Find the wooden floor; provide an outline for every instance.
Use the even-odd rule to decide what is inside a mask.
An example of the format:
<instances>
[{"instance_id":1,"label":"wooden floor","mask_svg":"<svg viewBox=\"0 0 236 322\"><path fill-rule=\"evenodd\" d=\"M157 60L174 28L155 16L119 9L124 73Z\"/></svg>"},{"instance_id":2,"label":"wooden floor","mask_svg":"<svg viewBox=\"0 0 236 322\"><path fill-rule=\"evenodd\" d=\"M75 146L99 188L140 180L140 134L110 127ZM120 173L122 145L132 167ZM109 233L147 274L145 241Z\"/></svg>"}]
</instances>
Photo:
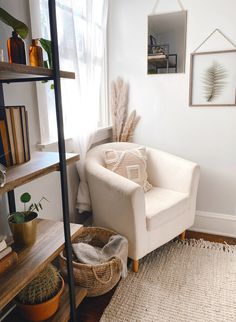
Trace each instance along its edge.
<instances>
[{"instance_id":1,"label":"wooden floor","mask_svg":"<svg viewBox=\"0 0 236 322\"><path fill-rule=\"evenodd\" d=\"M100 319L106 307L109 303L115 291L115 287L113 290L106 294L102 296L91 298L87 298L83 301L78 310L79 322L98 322ZM186 238L202 239L213 242L225 243L232 245L236 245L236 238L232 238L228 237L213 235L202 233L190 231L186 231Z\"/></svg>"}]
</instances>

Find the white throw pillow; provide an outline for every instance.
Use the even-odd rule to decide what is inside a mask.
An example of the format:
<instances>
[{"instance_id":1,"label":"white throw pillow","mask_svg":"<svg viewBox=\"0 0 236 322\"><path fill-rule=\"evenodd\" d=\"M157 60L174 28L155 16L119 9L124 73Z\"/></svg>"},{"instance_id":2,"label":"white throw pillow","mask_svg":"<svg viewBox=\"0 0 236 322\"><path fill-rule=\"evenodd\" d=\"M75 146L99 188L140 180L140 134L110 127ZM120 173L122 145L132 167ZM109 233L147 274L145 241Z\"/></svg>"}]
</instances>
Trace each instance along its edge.
<instances>
[{"instance_id":1,"label":"white throw pillow","mask_svg":"<svg viewBox=\"0 0 236 322\"><path fill-rule=\"evenodd\" d=\"M104 151L104 159L106 166L106 168L116 173L133 181L138 184L143 188L144 192L146 192L152 188L152 185L147 181L146 160L147 160L146 151L145 147L141 147L122 151L112 149Z\"/></svg>"}]
</instances>

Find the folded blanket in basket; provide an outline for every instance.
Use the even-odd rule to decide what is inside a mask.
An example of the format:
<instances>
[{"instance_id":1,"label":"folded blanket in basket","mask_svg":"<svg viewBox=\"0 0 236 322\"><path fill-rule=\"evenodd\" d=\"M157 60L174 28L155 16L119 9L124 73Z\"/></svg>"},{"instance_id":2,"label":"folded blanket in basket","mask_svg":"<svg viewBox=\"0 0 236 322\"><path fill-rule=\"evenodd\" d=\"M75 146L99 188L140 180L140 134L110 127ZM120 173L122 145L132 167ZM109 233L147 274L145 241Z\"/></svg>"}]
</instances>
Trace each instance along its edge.
<instances>
[{"instance_id":1,"label":"folded blanket in basket","mask_svg":"<svg viewBox=\"0 0 236 322\"><path fill-rule=\"evenodd\" d=\"M127 265L128 247L128 243L127 239L119 235L111 236L107 244L103 248L95 247L85 243L80 242L76 244L72 244L73 250L79 262L86 264L94 265L106 262L110 260L115 257L117 257L121 260L122 264L122 277L126 277L127 273Z\"/></svg>"}]
</instances>

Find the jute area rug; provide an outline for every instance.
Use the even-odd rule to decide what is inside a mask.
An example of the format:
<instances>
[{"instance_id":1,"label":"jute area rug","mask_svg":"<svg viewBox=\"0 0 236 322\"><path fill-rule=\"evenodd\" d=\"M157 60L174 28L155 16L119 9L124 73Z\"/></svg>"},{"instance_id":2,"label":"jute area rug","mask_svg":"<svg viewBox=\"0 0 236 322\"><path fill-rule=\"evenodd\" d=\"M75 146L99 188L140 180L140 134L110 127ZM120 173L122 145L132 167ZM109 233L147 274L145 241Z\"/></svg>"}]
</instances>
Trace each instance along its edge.
<instances>
[{"instance_id":1,"label":"jute area rug","mask_svg":"<svg viewBox=\"0 0 236 322\"><path fill-rule=\"evenodd\" d=\"M121 281L109 305L106 309L100 321L105 322L117 322L121 321L134 322L149 322L153 321L166 322L236 322L236 246L231 246L203 241L190 240L182 242L178 241L169 243L148 255L140 261L140 267L138 273L129 272L127 278Z\"/></svg>"}]
</instances>

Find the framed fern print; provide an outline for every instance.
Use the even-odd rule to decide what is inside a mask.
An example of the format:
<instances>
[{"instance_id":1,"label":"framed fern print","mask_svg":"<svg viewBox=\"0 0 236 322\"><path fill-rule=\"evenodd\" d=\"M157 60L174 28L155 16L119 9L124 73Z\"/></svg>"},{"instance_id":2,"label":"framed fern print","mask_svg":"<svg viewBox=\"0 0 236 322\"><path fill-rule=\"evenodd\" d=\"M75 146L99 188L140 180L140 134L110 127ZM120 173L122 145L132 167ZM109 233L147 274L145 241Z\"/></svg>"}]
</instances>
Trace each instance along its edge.
<instances>
[{"instance_id":1,"label":"framed fern print","mask_svg":"<svg viewBox=\"0 0 236 322\"><path fill-rule=\"evenodd\" d=\"M190 86L189 105L197 107L206 106L236 106L236 50L228 50L224 51L202 52L191 54Z\"/></svg>"}]
</instances>

